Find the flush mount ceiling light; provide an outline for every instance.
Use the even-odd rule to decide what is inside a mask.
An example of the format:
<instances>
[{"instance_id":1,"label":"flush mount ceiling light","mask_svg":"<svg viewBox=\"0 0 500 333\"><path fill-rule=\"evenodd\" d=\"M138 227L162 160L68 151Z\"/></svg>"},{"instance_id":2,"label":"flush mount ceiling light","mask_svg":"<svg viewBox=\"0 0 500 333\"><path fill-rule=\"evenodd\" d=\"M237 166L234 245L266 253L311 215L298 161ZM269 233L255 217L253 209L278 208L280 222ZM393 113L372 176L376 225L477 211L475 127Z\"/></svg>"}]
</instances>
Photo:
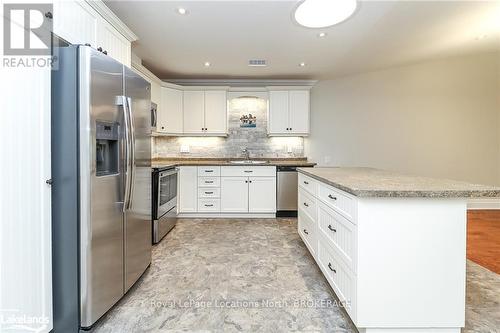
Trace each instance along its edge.
<instances>
[{"instance_id":1,"label":"flush mount ceiling light","mask_svg":"<svg viewBox=\"0 0 500 333\"><path fill-rule=\"evenodd\" d=\"M294 17L296 21L301 25L310 28L322 28L331 26L339 23L350 17L354 12L357 6L357 0L306 0L297 7Z\"/></svg>"},{"instance_id":2,"label":"flush mount ceiling light","mask_svg":"<svg viewBox=\"0 0 500 333\"><path fill-rule=\"evenodd\" d=\"M182 15L186 15L187 14L187 10L186 9L182 7L178 7L176 10L178 14Z\"/></svg>"}]
</instances>

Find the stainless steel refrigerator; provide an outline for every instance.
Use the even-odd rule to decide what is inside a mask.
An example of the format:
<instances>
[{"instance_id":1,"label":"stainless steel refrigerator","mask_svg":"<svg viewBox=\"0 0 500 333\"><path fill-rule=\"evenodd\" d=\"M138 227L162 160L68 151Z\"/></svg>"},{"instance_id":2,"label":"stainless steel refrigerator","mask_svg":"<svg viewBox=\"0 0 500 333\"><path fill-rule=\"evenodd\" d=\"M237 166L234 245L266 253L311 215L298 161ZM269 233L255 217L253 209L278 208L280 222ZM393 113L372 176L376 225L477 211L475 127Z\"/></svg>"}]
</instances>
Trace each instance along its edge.
<instances>
[{"instance_id":1,"label":"stainless steel refrigerator","mask_svg":"<svg viewBox=\"0 0 500 333\"><path fill-rule=\"evenodd\" d=\"M86 46L71 46L57 49L57 62L52 74L52 130L53 256L54 332L69 332L89 328L119 300L141 276L151 262L151 153L150 84L130 69L105 54Z\"/></svg>"}]
</instances>

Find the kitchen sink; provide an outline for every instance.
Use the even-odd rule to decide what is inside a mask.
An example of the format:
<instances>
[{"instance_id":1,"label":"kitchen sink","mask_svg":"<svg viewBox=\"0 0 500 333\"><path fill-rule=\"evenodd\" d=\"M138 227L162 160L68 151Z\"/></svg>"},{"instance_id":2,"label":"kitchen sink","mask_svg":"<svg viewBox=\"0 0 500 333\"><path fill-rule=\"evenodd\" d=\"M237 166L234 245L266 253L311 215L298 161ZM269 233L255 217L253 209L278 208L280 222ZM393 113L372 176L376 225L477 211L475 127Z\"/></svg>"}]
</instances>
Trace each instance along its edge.
<instances>
[{"instance_id":1,"label":"kitchen sink","mask_svg":"<svg viewBox=\"0 0 500 333\"><path fill-rule=\"evenodd\" d=\"M269 161L261 160L232 160L228 162L232 164L265 164L269 163Z\"/></svg>"}]
</instances>

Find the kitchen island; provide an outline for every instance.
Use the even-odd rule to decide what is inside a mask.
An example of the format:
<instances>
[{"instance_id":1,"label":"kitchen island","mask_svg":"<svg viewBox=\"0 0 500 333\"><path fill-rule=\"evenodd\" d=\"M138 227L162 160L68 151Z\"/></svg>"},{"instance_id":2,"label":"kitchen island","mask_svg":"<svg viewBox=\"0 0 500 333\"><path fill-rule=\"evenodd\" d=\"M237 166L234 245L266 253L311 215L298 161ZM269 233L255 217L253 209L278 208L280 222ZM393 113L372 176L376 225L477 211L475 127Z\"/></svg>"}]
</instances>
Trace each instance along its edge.
<instances>
[{"instance_id":1,"label":"kitchen island","mask_svg":"<svg viewBox=\"0 0 500 333\"><path fill-rule=\"evenodd\" d=\"M500 198L500 188L455 181L412 176L368 168L299 168L299 213L298 232L354 323L362 333L407 333L434 332L459 333L465 321L466 218L467 198Z\"/></svg>"}]
</instances>

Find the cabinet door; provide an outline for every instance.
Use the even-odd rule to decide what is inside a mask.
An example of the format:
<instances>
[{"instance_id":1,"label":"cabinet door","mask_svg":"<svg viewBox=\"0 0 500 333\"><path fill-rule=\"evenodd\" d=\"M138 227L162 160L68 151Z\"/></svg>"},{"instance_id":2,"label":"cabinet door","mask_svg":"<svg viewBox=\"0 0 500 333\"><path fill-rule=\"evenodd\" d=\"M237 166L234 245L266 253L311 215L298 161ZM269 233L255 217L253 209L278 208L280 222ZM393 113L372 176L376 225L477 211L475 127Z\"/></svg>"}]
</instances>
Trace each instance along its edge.
<instances>
[{"instance_id":1,"label":"cabinet door","mask_svg":"<svg viewBox=\"0 0 500 333\"><path fill-rule=\"evenodd\" d=\"M157 131L160 132L176 134L181 134L183 131L183 92L179 90L168 88L162 87L161 90L162 97L160 106L157 112Z\"/></svg>"},{"instance_id":2,"label":"cabinet door","mask_svg":"<svg viewBox=\"0 0 500 333\"><path fill-rule=\"evenodd\" d=\"M310 97L310 92L307 90L303 91L289 91L289 124L290 128L289 133L298 134L309 134L309 121Z\"/></svg>"},{"instance_id":3,"label":"cabinet door","mask_svg":"<svg viewBox=\"0 0 500 333\"><path fill-rule=\"evenodd\" d=\"M276 177L249 177L249 192L248 196L249 208L249 212L258 213L276 213Z\"/></svg>"},{"instance_id":4,"label":"cabinet door","mask_svg":"<svg viewBox=\"0 0 500 333\"><path fill-rule=\"evenodd\" d=\"M248 212L248 177L221 177L221 212Z\"/></svg>"},{"instance_id":5,"label":"cabinet door","mask_svg":"<svg viewBox=\"0 0 500 333\"><path fill-rule=\"evenodd\" d=\"M184 133L191 134L204 133L204 91L184 91L183 98L183 117L184 121L183 125Z\"/></svg>"},{"instance_id":6,"label":"cabinet door","mask_svg":"<svg viewBox=\"0 0 500 333\"><path fill-rule=\"evenodd\" d=\"M269 119L268 130L269 134L288 134L289 122L289 91L269 91Z\"/></svg>"},{"instance_id":7,"label":"cabinet door","mask_svg":"<svg viewBox=\"0 0 500 333\"><path fill-rule=\"evenodd\" d=\"M97 19L98 15L85 1L65 1L59 0L54 2L53 8L54 12L53 17L53 32L60 37L73 44L89 44L96 49L96 37Z\"/></svg>"},{"instance_id":8,"label":"cabinet door","mask_svg":"<svg viewBox=\"0 0 500 333\"><path fill-rule=\"evenodd\" d=\"M198 193L197 184L197 166L185 166L179 168L178 179L179 179L178 184L179 184L178 189L178 209L180 213L193 212L197 212L197 197Z\"/></svg>"},{"instance_id":9,"label":"cabinet door","mask_svg":"<svg viewBox=\"0 0 500 333\"><path fill-rule=\"evenodd\" d=\"M131 66L131 43L120 33L111 25L103 19L99 19L97 23L97 35L96 33L97 44L96 48L101 47L103 51L106 51L108 55L116 60L129 67Z\"/></svg>"},{"instance_id":10,"label":"cabinet door","mask_svg":"<svg viewBox=\"0 0 500 333\"><path fill-rule=\"evenodd\" d=\"M226 91L205 91L205 123L206 133L218 134L222 134L227 133L227 100Z\"/></svg>"}]
</instances>

